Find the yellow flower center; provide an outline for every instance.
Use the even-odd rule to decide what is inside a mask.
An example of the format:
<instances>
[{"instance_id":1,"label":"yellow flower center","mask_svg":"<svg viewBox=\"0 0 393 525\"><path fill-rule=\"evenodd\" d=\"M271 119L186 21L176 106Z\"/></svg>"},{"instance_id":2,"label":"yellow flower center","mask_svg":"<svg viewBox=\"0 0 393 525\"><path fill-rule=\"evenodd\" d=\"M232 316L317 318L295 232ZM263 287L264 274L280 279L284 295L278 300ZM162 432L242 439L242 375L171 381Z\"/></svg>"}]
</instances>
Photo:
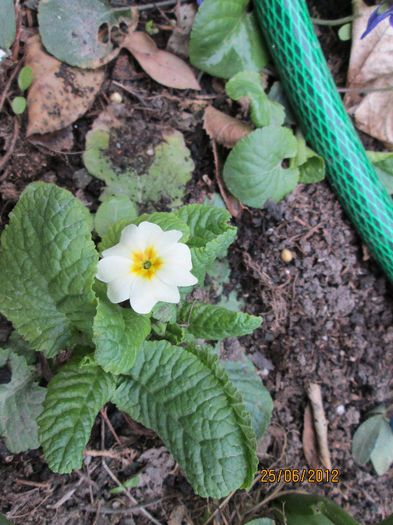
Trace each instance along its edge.
<instances>
[{"instance_id":1,"label":"yellow flower center","mask_svg":"<svg viewBox=\"0 0 393 525\"><path fill-rule=\"evenodd\" d=\"M136 275L150 280L154 276L161 266L162 266L163 262L161 258L157 256L156 250L151 246L142 251L132 252L132 260L133 262L130 269L130 273L136 274Z\"/></svg>"}]
</instances>

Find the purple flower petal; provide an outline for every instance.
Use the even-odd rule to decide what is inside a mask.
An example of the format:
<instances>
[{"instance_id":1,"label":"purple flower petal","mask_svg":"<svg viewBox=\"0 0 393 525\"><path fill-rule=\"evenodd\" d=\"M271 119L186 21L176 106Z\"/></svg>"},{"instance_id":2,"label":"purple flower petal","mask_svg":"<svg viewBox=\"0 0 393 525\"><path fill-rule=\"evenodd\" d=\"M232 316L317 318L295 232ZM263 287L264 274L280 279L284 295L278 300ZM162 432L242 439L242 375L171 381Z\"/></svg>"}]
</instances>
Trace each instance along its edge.
<instances>
[{"instance_id":1,"label":"purple flower petal","mask_svg":"<svg viewBox=\"0 0 393 525\"><path fill-rule=\"evenodd\" d=\"M367 27L364 33L362 34L361 39L365 38L381 21L388 17L389 17L389 21L391 26L393 26L393 6L382 13L379 14L380 5L375 11L374 11L373 11L369 18Z\"/></svg>"}]
</instances>

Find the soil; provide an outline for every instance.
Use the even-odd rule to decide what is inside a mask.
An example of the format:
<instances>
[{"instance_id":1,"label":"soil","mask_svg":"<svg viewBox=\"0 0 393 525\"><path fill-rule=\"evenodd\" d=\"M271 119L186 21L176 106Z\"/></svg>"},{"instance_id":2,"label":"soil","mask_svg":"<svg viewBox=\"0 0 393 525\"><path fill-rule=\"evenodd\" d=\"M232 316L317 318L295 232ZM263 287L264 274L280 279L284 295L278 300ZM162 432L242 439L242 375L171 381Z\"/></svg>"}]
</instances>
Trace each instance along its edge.
<instances>
[{"instance_id":1,"label":"soil","mask_svg":"<svg viewBox=\"0 0 393 525\"><path fill-rule=\"evenodd\" d=\"M231 268L231 283L224 286L226 296L240 283L247 313L264 316L264 324L252 335L224 342L224 352L243 350L255 364L274 401L272 423L258 447L261 468L308 468L302 442L308 383L318 383L321 387L326 417L332 468L339 470L339 483L310 483L301 485L266 485L257 481L249 492L237 491L223 506L214 523L242 524L266 510L263 500L278 490L296 489L328 496L362 523L374 523L392 514L393 468L379 478L369 463L361 467L351 457L351 438L367 412L378 403L393 403L393 303L391 286L373 261L346 217L327 182L312 185L300 185L278 205L270 204L264 210L246 209L231 222L239 228L236 241L228 256ZM105 451L106 456L86 455L82 470L66 475L53 474L43 461L42 449L11 455L0 441L0 472L1 476L0 511L17 524L143 524L152 522L142 513L147 510L158 522L171 524L192 523L201 524L221 502L198 498L158 437L109 405L97 418L88 447L90 451ZM228 103L222 92L222 84L206 75L201 76L201 94L167 89L150 80L125 52L108 67L107 80L90 111L72 126L73 153L63 154L30 144L25 138L26 120L19 117L14 151L0 171L0 227L4 228L9 213L26 185L37 180L52 182L70 190L95 212L103 183L84 174L81 155L92 121L106 106L111 92L119 90L109 82L114 79L131 88L133 93L123 92L124 104L143 127L143 142L150 143L145 134L158 123L176 127L183 132L195 163L193 178L188 187L187 202L199 202L218 190L210 144L202 128L201 100L208 100L221 109L229 109L234 114L241 111L240 105ZM335 28L317 27L319 36L337 85L344 86L350 45L339 41ZM338 18L351 14L350 0L308 0L312 16L319 18ZM0 153L5 156L12 146L15 119L7 103L0 117ZM126 479L142 469L139 486L130 490L134 504L125 495L108 492L117 485L113 478ZM171 7L142 13L142 25L152 17L156 23L165 25L175 16ZM0 340L5 342L12 327L3 318L0 325ZM283 248L291 251L294 259L285 263L281 257ZM9 68L0 79L1 93L13 69ZM165 45L165 31L160 31L156 41L161 48ZM380 145L366 137L368 148L381 149ZM121 443L117 443L106 420L109 420ZM16 93L15 80L9 89L8 97ZM133 140L141 128L132 130ZM128 147L122 138L122 149Z\"/></svg>"}]
</instances>

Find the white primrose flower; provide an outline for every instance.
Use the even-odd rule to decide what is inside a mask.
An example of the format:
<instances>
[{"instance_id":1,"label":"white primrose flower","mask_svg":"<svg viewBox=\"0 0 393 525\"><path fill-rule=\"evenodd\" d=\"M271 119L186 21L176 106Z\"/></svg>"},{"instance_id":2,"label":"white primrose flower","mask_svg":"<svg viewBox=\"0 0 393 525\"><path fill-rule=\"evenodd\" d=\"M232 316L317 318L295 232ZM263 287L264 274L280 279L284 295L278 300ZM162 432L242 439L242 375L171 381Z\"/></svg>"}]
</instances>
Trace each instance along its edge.
<instances>
[{"instance_id":1,"label":"white primrose flower","mask_svg":"<svg viewBox=\"0 0 393 525\"><path fill-rule=\"evenodd\" d=\"M157 302L162 301L170 303L178 303L180 299L178 286L189 286L197 283L196 277L190 273L192 266L190 250L187 245L177 242L183 233L176 230L164 231L156 224L144 221L137 225L130 225L124 228L121 234L120 242L102 253L103 257L98 264L97 279L108 284L107 293L109 299L113 304L129 299L131 306L137 313L144 314L149 313Z\"/></svg>"}]
</instances>

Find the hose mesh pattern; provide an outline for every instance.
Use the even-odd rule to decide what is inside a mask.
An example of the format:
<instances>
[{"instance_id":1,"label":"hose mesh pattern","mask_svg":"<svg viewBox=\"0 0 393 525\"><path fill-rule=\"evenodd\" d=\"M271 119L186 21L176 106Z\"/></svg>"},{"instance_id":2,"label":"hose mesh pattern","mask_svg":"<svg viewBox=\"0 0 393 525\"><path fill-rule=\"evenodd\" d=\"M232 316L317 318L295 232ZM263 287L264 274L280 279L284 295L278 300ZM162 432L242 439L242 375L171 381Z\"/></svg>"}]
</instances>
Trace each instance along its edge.
<instances>
[{"instance_id":1,"label":"hose mesh pattern","mask_svg":"<svg viewBox=\"0 0 393 525\"><path fill-rule=\"evenodd\" d=\"M286 93L301 124L305 137L314 150L325 159L328 177L346 212L364 241L389 278L393 283L393 206L390 198L379 179L347 114L337 91L313 28L304 0L254 0L258 19L266 41L281 77Z\"/></svg>"}]
</instances>

